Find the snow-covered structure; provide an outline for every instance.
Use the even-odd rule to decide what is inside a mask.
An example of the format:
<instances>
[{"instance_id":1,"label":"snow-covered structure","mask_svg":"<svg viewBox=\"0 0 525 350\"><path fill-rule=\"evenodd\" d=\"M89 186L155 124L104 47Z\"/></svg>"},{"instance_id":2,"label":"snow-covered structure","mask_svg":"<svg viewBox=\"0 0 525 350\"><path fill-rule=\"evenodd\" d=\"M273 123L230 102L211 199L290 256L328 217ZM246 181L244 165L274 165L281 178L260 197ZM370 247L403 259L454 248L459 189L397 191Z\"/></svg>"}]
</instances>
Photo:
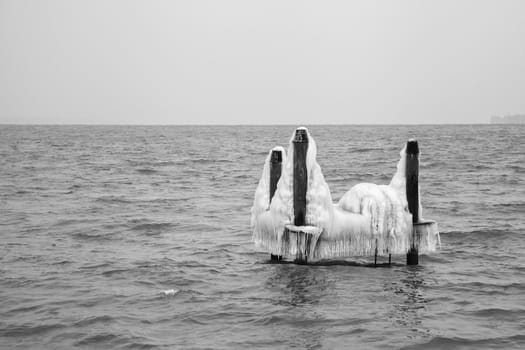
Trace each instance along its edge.
<instances>
[{"instance_id":1,"label":"snow-covered structure","mask_svg":"<svg viewBox=\"0 0 525 350\"><path fill-rule=\"evenodd\" d=\"M298 128L292 137L287 152L281 147L274 148L269 154L265 162L262 175L256 190L251 215L251 225L253 229L253 241L274 255L292 258L303 257L316 260L342 257L399 254L405 254L413 247L416 236L419 252L433 252L440 243L437 225L433 222L421 222L421 205L418 198L417 213L418 223L413 223L413 217L408 208L406 185L406 147L401 150L396 172L389 185L378 185L370 183L360 183L351 188L337 203L333 203L330 191L316 158L317 149L316 144L306 128ZM298 192L297 181L294 177L294 166L298 173L296 157L303 157L306 164L306 173L304 177L306 196L305 213L298 212L294 191ZM282 153L282 170L274 194L270 190L271 155L276 152ZM307 149L306 154L296 154L295 138L298 133L306 134ZM299 221L296 215L304 215ZM302 195L295 193L296 197Z\"/></svg>"}]
</instances>

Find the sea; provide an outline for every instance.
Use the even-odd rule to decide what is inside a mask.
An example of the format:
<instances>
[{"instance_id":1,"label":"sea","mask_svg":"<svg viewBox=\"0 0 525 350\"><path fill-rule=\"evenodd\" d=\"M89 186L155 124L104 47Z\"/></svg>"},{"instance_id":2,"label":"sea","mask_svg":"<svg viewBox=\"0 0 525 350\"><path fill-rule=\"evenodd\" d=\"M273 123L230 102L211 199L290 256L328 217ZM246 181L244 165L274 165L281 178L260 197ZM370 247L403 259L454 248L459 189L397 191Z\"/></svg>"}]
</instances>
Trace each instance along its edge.
<instances>
[{"instance_id":1,"label":"sea","mask_svg":"<svg viewBox=\"0 0 525 350\"><path fill-rule=\"evenodd\" d=\"M435 253L421 255L417 266L406 266L406 255L393 255L391 265L385 264L387 257L380 257L376 268L367 257L351 257L304 265L271 261L268 253L253 244L249 211L268 151L278 144L286 147L297 125L253 126L30 126L0 125L0 349L521 349L525 348L525 125L485 125L306 125L317 144L317 157L335 202L354 185L361 182L388 184L396 169L400 151L408 139L417 138L420 149L420 187L424 218L438 221L442 247Z\"/></svg>"}]
</instances>

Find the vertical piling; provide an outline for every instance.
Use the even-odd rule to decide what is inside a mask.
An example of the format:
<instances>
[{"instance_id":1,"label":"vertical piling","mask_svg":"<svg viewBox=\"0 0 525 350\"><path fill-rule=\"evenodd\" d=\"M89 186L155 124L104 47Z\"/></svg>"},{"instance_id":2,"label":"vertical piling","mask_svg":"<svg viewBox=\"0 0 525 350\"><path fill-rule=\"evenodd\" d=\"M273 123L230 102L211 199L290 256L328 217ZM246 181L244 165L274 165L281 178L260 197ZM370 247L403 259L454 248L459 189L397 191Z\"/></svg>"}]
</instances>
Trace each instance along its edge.
<instances>
[{"instance_id":1,"label":"vertical piling","mask_svg":"<svg viewBox=\"0 0 525 350\"><path fill-rule=\"evenodd\" d=\"M414 225L418 223L420 219L419 216L419 186L418 182L419 168L419 151L418 142L412 139L407 142L406 151L406 166L405 170L406 180L406 193L409 210L412 215L412 221L413 225L412 234L410 238L410 248L407 254L407 265L418 265L418 248L419 242L418 233Z\"/></svg>"},{"instance_id":2,"label":"vertical piling","mask_svg":"<svg viewBox=\"0 0 525 350\"><path fill-rule=\"evenodd\" d=\"M294 226L301 226L305 225L306 206L307 178L307 173L306 158L308 147L308 137L305 129L297 129L295 135L293 142L294 147L293 194L294 216Z\"/></svg>"},{"instance_id":3,"label":"vertical piling","mask_svg":"<svg viewBox=\"0 0 525 350\"><path fill-rule=\"evenodd\" d=\"M281 176L282 168L282 152L279 150L273 150L271 154L270 161L270 184L269 188L270 194L269 192L270 204L277 188L277 184ZM278 261L282 260L282 256L276 255L271 254L271 260Z\"/></svg>"},{"instance_id":4,"label":"vertical piling","mask_svg":"<svg viewBox=\"0 0 525 350\"><path fill-rule=\"evenodd\" d=\"M306 213L306 196L308 179L307 176L307 172L306 159L308 147L308 137L306 129L297 129L295 135L293 142L294 151L293 162L293 195L294 217L294 226L302 226L306 225L305 219ZM307 263L307 256L302 254L298 254L296 260L297 263ZM298 235L298 248L300 243Z\"/></svg>"},{"instance_id":5,"label":"vertical piling","mask_svg":"<svg viewBox=\"0 0 525 350\"><path fill-rule=\"evenodd\" d=\"M270 204L277 188L277 184L281 176L282 168L282 152L279 150L273 150L271 154L270 163Z\"/></svg>"}]
</instances>

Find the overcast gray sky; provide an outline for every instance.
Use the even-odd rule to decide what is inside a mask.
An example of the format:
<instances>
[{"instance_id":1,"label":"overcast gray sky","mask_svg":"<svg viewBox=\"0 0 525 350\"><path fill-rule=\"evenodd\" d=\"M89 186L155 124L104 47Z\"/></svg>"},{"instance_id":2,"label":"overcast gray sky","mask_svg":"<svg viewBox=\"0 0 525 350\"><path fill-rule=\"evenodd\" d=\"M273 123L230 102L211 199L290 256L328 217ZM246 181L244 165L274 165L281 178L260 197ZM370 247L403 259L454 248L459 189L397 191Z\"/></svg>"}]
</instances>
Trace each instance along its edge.
<instances>
[{"instance_id":1,"label":"overcast gray sky","mask_svg":"<svg viewBox=\"0 0 525 350\"><path fill-rule=\"evenodd\" d=\"M496 114L525 113L525 1L421 1L292 1L278 0L144 1L0 0L0 123L177 124L270 124L483 123Z\"/></svg>"}]
</instances>

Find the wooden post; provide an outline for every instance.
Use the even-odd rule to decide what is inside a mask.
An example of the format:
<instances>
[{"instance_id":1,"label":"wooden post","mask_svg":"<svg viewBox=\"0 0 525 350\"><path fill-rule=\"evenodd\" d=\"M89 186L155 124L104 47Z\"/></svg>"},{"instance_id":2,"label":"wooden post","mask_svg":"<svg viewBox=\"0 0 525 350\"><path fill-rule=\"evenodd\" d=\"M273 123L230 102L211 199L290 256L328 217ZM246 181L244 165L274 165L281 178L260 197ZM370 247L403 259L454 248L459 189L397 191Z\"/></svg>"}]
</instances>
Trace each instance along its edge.
<instances>
[{"instance_id":1,"label":"wooden post","mask_svg":"<svg viewBox=\"0 0 525 350\"><path fill-rule=\"evenodd\" d=\"M294 226L305 226L306 206L306 196L308 180L307 175L306 157L308 148L308 137L306 129L297 129L295 135L293 142L294 151L293 162L293 195L294 217ZM295 262L305 264L307 263L307 255L298 252ZM298 234L297 242L298 246L303 246L305 242L300 238L300 234ZM308 240L308 237L302 238ZM308 233L304 233L305 237Z\"/></svg>"},{"instance_id":2,"label":"wooden post","mask_svg":"<svg viewBox=\"0 0 525 350\"><path fill-rule=\"evenodd\" d=\"M282 152L279 150L273 150L271 154L270 163L270 204L277 188L277 184L281 176L282 168Z\"/></svg>"},{"instance_id":3,"label":"wooden post","mask_svg":"<svg viewBox=\"0 0 525 350\"><path fill-rule=\"evenodd\" d=\"M308 183L307 173L306 158L308 147L308 137L305 129L297 129L293 142L294 148L293 181L293 194L294 216L294 226L301 226L305 225L307 181Z\"/></svg>"},{"instance_id":4,"label":"wooden post","mask_svg":"<svg viewBox=\"0 0 525 350\"><path fill-rule=\"evenodd\" d=\"M414 226L419 222L419 186L418 182L419 166L419 151L418 142L412 139L407 142L406 151L406 166L405 170L406 174L406 193L409 211L412 215L412 221L413 225L412 234L410 238L410 248L407 254L407 265L418 265L418 247L419 243L418 232Z\"/></svg>"},{"instance_id":5,"label":"wooden post","mask_svg":"<svg viewBox=\"0 0 525 350\"><path fill-rule=\"evenodd\" d=\"M270 163L270 184L269 188L270 194L269 192L270 204L277 188L277 184L281 176L282 168L282 152L279 150L273 150L271 154ZM271 254L271 261L278 261L282 260L282 255L275 255Z\"/></svg>"}]
</instances>

